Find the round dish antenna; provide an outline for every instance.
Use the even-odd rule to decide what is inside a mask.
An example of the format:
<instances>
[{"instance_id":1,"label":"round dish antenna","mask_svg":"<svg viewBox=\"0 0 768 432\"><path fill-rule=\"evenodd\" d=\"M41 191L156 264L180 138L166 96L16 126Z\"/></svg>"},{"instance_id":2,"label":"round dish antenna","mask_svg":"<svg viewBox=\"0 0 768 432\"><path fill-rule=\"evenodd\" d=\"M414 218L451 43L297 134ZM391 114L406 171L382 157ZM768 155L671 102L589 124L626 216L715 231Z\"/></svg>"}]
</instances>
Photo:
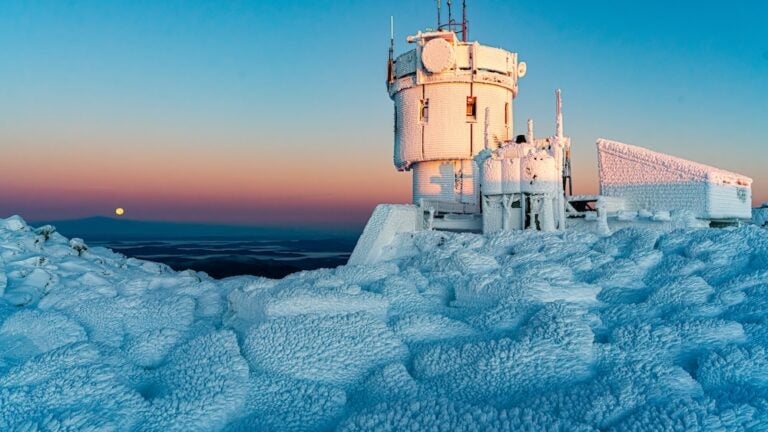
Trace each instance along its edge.
<instances>
[{"instance_id":1,"label":"round dish antenna","mask_svg":"<svg viewBox=\"0 0 768 432\"><path fill-rule=\"evenodd\" d=\"M428 41L425 45L422 51L422 63L427 70L432 73L440 73L452 67L455 63L455 52L451 43L441 38L435 38Z\"/></svg>"},{"instance_id":2,"label":"round dish antenna","mask_svg":"<svg viewBox=\"0 0 768 432\"><path fill-rule=\"evenodd\" d=\"M521 78L525 76L527 72L527 64L524 62L519 62L517 66L517 74L518 78Z\"/></svg>"}]
</instances>

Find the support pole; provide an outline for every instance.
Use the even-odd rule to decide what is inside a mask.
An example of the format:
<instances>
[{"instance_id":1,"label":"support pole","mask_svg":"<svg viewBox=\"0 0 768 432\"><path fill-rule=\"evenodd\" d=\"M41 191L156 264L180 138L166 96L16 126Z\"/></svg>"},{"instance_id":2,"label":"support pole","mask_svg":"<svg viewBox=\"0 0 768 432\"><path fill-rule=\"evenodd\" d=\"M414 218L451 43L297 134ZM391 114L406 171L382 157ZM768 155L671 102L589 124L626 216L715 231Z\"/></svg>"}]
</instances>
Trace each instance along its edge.
<instances>
[{"instance_id":1,"label":"support pole","mask_svg":"<svg viewBox=\"0 0 768 432\"><path fill-rule=\"evenodd\" d=\"M562 140L563 136L563 122L562 107L561 90L557 88L556 93L556 135L559 140Z\"/></svg>"}]
</instances>

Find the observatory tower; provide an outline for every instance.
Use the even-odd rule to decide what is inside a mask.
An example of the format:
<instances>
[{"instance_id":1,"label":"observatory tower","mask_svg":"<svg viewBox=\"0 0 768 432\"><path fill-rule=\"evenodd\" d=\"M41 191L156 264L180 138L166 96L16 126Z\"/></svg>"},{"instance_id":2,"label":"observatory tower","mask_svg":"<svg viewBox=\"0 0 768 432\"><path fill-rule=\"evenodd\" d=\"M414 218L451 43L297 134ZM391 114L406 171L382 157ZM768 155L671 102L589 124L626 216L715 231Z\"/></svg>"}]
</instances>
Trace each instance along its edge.
<instances>
[{"instance_id":1,"label":"observatory tower","mask_svg":"<svg viewBox=\"0 0 768 432\"><path fill-rule=\"evenodd\" d=\"M388 94L394 103L394 164L399 171L413 171L413 204L380 204L374 210L348 262L353 265L376 263L391 258L389 248L398 234L427 230L471 231L487 234L525 230L553 231L576 230L604 234L628 226L645 226L666 230L688 227L735 225L751 217L751 178L646 149L604 139L597 140L601 195L572 195L571 139L564 134L561 91L555 91L555 134L536 138L532 120L528 120L528 133L513 140L513 101L518 91L518 80L526 74L526 66L515 53L467 41L467 22L465 12L459 24L452 19L448 0L448 23L440 24L440 0L438 0L438 25L435 31L420 32L406 39L415 47L395 58L393 31L390 44L387 81Z\"/></svg>"},{"instance_id":2,"label":"observatory tower","mask_svg":"<svg viewBox=\"0 0 768 432\"><path fill-rule=\"evenodd\" d=\"M473 158L484 149L495 150L512 137L513 113L512 102L518 91L518 79L525 75L526 64L518 61L518 54L467 40L466 16L460 24L452 20L449 12L449 22L438 26L437 31L420 32L406 39L415 47L393 59L393 44L391 44L387 84L389 95L394 103L394 164L399 171L413 171L413 201L417 204L429 201L454 206L457 213L479 213L480 201L480 178L478 164Z\"/></svg>"}]
</instances>

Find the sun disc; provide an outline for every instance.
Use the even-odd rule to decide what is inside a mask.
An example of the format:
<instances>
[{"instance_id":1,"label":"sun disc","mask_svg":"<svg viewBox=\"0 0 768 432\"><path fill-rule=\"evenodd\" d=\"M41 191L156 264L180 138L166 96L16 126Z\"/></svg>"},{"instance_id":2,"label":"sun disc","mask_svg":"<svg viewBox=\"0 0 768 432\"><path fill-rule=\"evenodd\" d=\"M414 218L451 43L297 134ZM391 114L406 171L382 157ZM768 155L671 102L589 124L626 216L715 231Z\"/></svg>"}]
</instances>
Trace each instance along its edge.
<instances>
[{"instance_id":1,"label":"sun disc","mask_svg":"<svg viewBox=\"0 0 768 432\"><path fill-rule=\"evenodd\" d=\"M115 209L115 214L118 216L122 216L124 213L125 212L123 208L121 207L119 207Z\"/></svg>"}]
</instances>

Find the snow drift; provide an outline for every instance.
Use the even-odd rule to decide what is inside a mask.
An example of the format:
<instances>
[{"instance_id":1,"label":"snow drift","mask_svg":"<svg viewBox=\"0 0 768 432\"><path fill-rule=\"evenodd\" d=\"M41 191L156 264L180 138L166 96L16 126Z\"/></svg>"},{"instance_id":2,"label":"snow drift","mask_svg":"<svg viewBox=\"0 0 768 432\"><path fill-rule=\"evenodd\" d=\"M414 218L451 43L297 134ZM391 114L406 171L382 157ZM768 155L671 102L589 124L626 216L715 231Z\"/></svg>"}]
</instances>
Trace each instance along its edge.
<instances>
[{"instance_id":1,"label":"snow drift","mask_svg":"<svg viewBox=\"0 0 768 432\"><path fill-rule=\"evenodd\" d=\"M0 430L196 430L200 431L305 430L523 430L582 431L597 430L768 430L768 231L752 226L727 229L680 230L664 233L630 227L605 238L586 233L515 232L486 236L428 231L397 235L384 263L296 273L281 280L244 276L214 281L202 272L175 272L163 265L129 258L58 234L53 227L30 228L17 216L0 222Z\"/></svg>"}]
</instances>

